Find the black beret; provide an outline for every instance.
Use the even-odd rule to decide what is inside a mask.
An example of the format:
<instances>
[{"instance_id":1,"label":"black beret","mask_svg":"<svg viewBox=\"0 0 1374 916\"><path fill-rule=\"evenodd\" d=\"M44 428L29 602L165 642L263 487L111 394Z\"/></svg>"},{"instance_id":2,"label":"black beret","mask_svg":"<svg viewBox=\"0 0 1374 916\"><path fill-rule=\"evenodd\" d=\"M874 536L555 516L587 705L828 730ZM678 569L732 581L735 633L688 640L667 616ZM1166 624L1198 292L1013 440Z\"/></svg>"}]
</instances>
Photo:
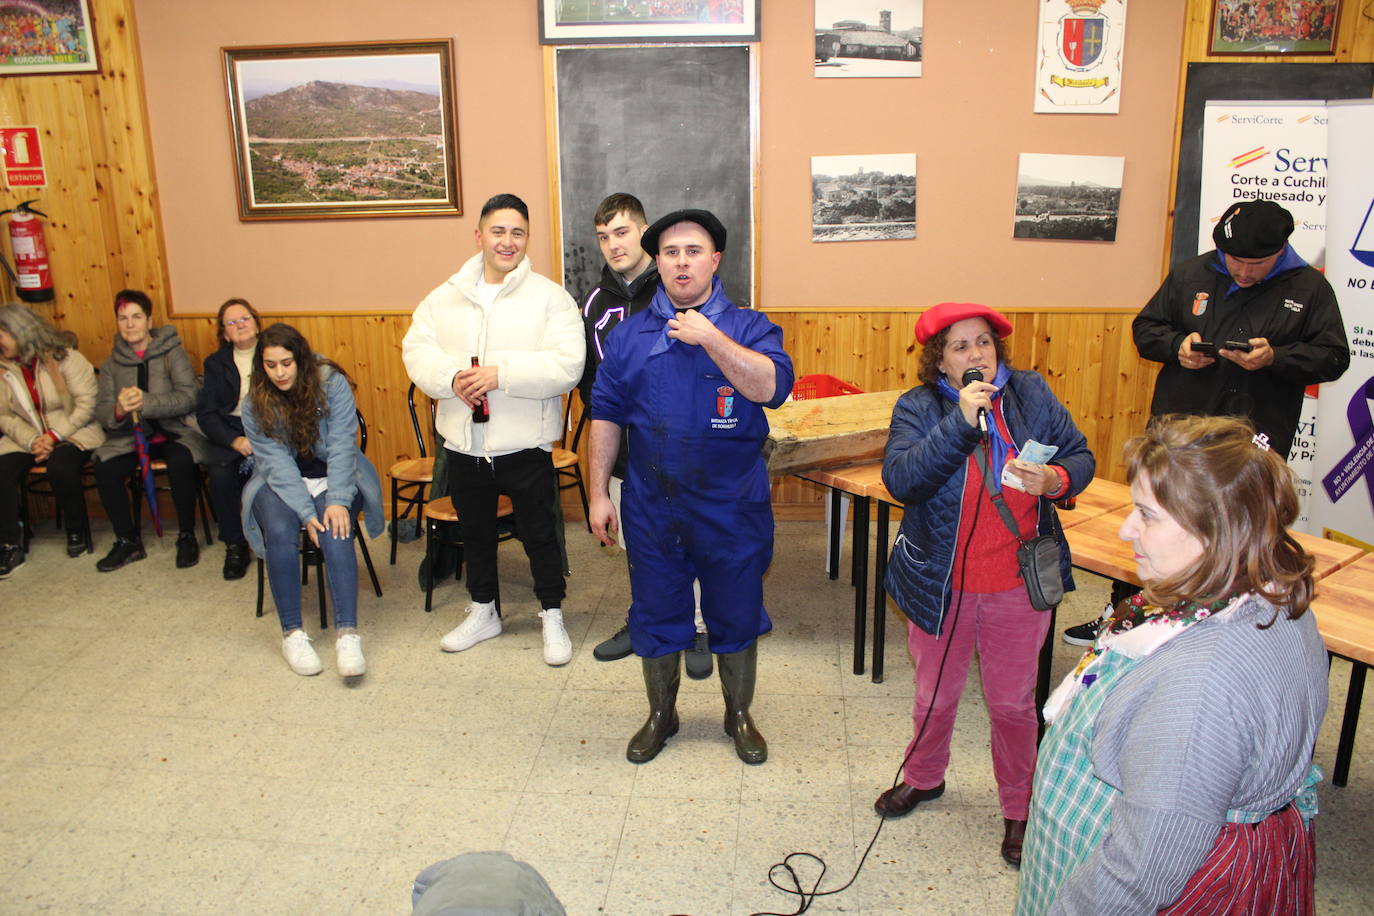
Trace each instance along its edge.
<instances>
[{"instance_id":1,"label":"black beret","mask_svg":"<svg viewBox=\"0 0 1374 916\"><path fill-rule=\"evenodd\" d=\"M709 211L698 209L681 209L668 214L655 221L641 236L641 247L652 256L658 256L660 234L680 222L693 222L702 227L711 236L716 252L724 252L728 233L722 223Z\"/></svg>"},{"instance_id":2,"label":"black beret","mask_svg":"<svg viewBox=\"0 0 1374 916\"><path fill-rule=\"evenodd\" d=\"M1254 200L1234 204L1225 211L1213 231L1213 239L1217 249L1233 256L1245 258L1264 258L1281 252L1294 228L1293 218L1287 209L1269 200Z\"/></svg>"}]
</instances>

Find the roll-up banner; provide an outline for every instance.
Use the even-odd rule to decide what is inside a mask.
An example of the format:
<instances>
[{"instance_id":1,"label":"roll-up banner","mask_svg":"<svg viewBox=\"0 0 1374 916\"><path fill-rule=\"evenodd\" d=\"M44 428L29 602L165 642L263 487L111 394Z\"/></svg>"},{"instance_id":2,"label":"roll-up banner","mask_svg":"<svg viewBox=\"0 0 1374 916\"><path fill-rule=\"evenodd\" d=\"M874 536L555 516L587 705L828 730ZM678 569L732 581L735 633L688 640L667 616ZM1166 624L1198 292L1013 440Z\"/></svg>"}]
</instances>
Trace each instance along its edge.
<instances>
[{"instance_id":1,"label":"roll-up banner","mask_svg":"<svg viewBox=\"0 0 1374 916\"><path fill-rule=\"evenodd\" d=\"M1337 294L1351 350L1351 365L1342 378L1322 386L1318 423L1321 432L1314 465L1315 482L1311 506L1311 530L1374 546L1374 361L1374 172L1369 153L1374 147L1374 100L1329 101L1328 105L1329 184L1333 192L1327 207L1327 278Z\"/></svg>"}]
</instances>

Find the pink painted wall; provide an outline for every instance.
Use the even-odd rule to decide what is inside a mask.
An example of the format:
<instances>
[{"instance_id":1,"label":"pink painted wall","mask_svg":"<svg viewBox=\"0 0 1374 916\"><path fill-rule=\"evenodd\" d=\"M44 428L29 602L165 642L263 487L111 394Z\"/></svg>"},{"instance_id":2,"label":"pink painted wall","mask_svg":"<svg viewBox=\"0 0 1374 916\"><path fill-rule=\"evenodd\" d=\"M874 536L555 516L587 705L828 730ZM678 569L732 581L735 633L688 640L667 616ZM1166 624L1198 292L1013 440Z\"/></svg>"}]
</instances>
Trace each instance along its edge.
<instances>
[{"instance_id":1,"label":"pink painted wall","mask_svg":"<svg viewBox=\"0 0 1374 916\"><path fill-rule=\"evenodd\" d=\"M531 205L533 267L548 274L552 250L543 58L537 39L536 4L454 0L412 0L388 7L371 0L245 0L220 4L135 0L174 308L178 314L212 312L225 297L241 295L268 311L407 311L474 251L472 233L482 201L501 190L519 194ZM1023 0L992 0L982 4L926 0L925 76L918 79L816 80L812 75L812 5L804 0L763 0L759 68L761 305L767 308L912 308L951 298L1027 307L1135 308L1153 291L1161 274L1185 0L1130 4L1120 115L1038 115L1031 112L1037 4ZM242 223L237 218L221 46L454 37L464 214L460 217ZM810 242L810 156L914 151L918 157L917 240L818 244ZM1012 239L1017 156L1021 152L1125 155L1128 160L1116 243Z\"/></svg>"}]
</instances>

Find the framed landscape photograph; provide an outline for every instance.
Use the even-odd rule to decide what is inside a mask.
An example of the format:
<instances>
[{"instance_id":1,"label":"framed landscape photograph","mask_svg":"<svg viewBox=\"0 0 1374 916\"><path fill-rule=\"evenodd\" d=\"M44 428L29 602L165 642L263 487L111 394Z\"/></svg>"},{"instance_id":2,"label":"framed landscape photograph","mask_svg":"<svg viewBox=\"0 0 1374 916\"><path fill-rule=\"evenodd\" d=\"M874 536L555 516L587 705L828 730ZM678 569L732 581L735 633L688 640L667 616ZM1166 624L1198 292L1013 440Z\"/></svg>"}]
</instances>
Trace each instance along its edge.
<instances>
[{"instance_id":1,"label":"framed landscape photograph","mask_svg":"<svg viewBox=\"0 0 1374 916\"><path fill-rule=\"evenodd\" d=\"M1021 153L1019 157L1013 238L1114 242L1116 237L1125 161L1124 157Z\"/></svg>"},{"instance_id":2,"label":"framed landscape photograph","mask_svg":"<svg viewBox=\"0 0 1374 916\"><path fill-rule=\"evenodd\" d=\"M1340 13L1341 0L1213 0L1209 50L1210 55L1333 55Z\"/></svg>"},{"instance_id":3,"label":"framed landscape photograph","mask_svg":"<svg viewBox=\"0 0 1374 916\"><path fill-rule=\"evenodd\" d=\"M222 48L241 220L440 215L461 215L461 205L452 39L319 45L263 46Z\"/></svg>"},{"instance_id":4,"label":"framed landscape photograph","mask_svg":"<svg viewBox=\"0 0 1374 916\"><path fill-rule=\"evenodd\" d=\"M812 242L914 239L916 235L916 157L913 153L833 156L812 156Z\"/></svg>"},{"instance_id":5,"label":"framed landscape photograph","mask_svg":"<svg viewBox=\"0 0 1374 916\"><path fill-rule=\"evenodd\" d=\"M539 0L539 39L541 44L616 43L638 43L723 40L736 42L760 40L760 0Z\"/></svg>"},{"instance_id":6,"label":"framed landscape photograph","mask_svg":"<svg viewBox=\"0 0 1374 916\"><path fill-rule=\"evenodd\" d=\"M98 67L91 17L87 0L25 0L0 4L0 76L96 72Z\"/></svg>"}]
</instances>

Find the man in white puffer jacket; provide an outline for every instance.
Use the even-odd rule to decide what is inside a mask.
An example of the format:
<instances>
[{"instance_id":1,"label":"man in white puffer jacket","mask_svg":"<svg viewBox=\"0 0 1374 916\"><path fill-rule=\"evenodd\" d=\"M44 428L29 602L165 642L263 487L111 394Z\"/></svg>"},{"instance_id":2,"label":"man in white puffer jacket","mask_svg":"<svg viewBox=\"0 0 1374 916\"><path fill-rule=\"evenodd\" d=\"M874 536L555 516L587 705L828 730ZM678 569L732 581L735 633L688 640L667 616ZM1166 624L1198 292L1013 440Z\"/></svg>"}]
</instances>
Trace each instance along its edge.
<instances>
[{"instance_id":1,"label":"man in white puffer jacket","mask_svg":"<svg viewBox=\"0 0 1374 916\"><path fill-rule=\"evenodd\" d=\"M459 652L502 632L497 609L496 519L498 491L510 496L519 533L530 563L534 591L542 606L544 658L549 665L567 664L573 651L561 618L565 586L561 551L555 527L557 488L550 447L562 434L562 396L578 382L584 365L585 341L580 314L572 298L559 285L532 271L526 253L529 230L528 208L519 197L501 193L484 204L475 233L478 251L459 271L425 297L415 311L403 344L403 358L411 380L437 402L436 427L447 449L448 491L459 516L471 603L464 621L440 640L444 651Z\"/></svg>"}]
</instances>

